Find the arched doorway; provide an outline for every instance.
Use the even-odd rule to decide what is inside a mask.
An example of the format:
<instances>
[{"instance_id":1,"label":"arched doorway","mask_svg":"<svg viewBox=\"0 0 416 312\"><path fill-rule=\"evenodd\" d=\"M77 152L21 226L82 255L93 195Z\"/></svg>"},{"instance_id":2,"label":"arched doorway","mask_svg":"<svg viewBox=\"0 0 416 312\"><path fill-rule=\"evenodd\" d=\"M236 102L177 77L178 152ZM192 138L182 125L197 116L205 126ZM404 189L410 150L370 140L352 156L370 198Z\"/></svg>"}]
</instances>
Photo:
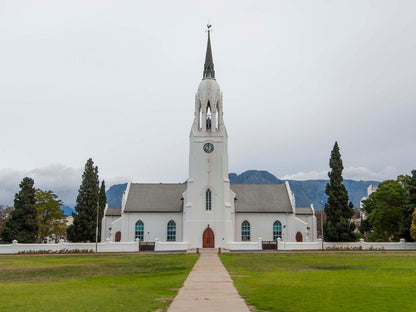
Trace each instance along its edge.
<instances>
[{"instance_id":1,"label":"arched doorway","mask_svg":"<svg viewBox=\"0 0 416 312\"><path fill-rule=\"evenodd\" d=\"M214 248L214 242L215 242L214 238L214 234L211 228L207 227L203 234L203 248Z\"/></svg>"},{"instance_id":2,"label":"arched doorway","mask_svg":"<svg viewBox=\"0 0 416 312\"><path fill-rule=\"evenodd\" d=\"M120 242L121 240L121 232L119 231L117 231L115 235L115 242Z\"/></svg>"},{"instance_id":3,"label":"arched doorway","mask_svg":"<svg viewBox=\"0 0 416 312\"><path fill-rule=\"evenodd\" d=\"M298 242L302 242L303 241L303 237L301 232L297 232L296 235L296 241Z\"/></svg>"}]
</instances>

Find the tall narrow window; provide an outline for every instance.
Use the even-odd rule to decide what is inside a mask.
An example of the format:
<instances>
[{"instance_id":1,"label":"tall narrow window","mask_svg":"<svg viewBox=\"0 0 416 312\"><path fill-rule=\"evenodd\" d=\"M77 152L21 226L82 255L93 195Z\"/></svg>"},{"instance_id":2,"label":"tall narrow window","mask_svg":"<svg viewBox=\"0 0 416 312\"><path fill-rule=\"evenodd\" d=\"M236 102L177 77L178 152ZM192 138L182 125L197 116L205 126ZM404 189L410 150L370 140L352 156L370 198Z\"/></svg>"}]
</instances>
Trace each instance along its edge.
<instances>
[{"instance_id":1,"label":"tall narrow window","mask_svg":"<svg viewBox=\"0 0 416 312\"><path fill-rule=\"evenodd\" d=\"M241 240L244 241L250 241L250 223L246 220L244 221L243 222L241 228L242 237Z\"/></svg>"},{"instance_id":2,"label":"tall narrow window","mask_svg":"<svg viewBox=\"0 0 416 312\"><path fill-rule=\"evenodd\" d=\"M206 192L206 210L209 211L212 209L212 196L211 191L209 188Z\"/></svg>"},{"instance_id":3,"label":"tall narrow window","mask_svg":"<svg viewBox=\"0 0 416 312\"><path fill-rule=\"evenodd\" d=\"M282 238L282 228L281 224L277 219L273 224L273 240L277 240L278 238Z\"/></svg>"},{"instance_id":4,"label":"tall narrow window","mask_svg":"<svg viewBox=\"0 0 416 312\"><path fill-rule=\"evenodd\" d=\"M212 111L211 109L210 102L208 102L207 106L206 115L207 113L206 118L207 118L206 121L206 128L207 130L211 130Z\"/></svg>"},{"instance_id":5,"label":"tall narrow window","mask_svg":"<svg viewBox=\"0 0 416 312\"><path fill-rule=\"evenodd\" d=\"M142 221L140 220L136 222L135 229L135 239L137 239L137 238L141 241L145 240L144 239L144 225Z\"/></svg>"},{"instance_id":6,"label":"tall narrow window","mask_svg":"<svg viewBox=\"0 0 416 312\"><path fill-rule=\"evenodd\" d=\"M219 130L219 126L220 112L218 108L219 108L218 102L217 101L216 108L216 118L215 120L216 124L215 126L216 130Z\"/></svg>"},{"instance_id":7,"label":"tall narrow window","mask_svg":"<svg viewBox=\"0 0 416 312\"><path fill-rule=\"evenodd\" d=\"M199 109L198 118L198 122L199 130L203 129L202 128L202 114L201 103L199 103Z\"/></svg>"},{"instance_id":8,"label":"tall narrow window","mask_svg":"<svg viewBox=\"0 0 416 312\"><path fill-rule=\"evenodd\" d=\"M176 241L176 223L172 220L171 219L168 223L167 228L167 241Z\"/></svg>"}]
</instances>

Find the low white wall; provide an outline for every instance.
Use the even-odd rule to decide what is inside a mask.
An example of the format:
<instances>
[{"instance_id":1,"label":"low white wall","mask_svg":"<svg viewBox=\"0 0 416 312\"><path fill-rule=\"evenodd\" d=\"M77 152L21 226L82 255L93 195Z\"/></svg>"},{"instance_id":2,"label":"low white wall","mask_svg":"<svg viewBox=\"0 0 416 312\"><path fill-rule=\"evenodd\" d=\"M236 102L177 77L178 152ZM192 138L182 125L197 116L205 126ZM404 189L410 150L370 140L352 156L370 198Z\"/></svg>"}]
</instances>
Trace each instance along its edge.
<instances>
[{"instance_id":1,"label":"low white wall","mask_svg":"<svg viewBox=\"0 0 416 312\"><path fill-rule=\"evenodd\" d=\"M416 250L416 242L407 242L403 239L399 242L384 242L380 243L372 242L365 242L362 239L358 242L348 242L344 243L324 242L320 239L315 242L286 242L278 239L278 250L282 251L287 250L321 250L323 246L323 250ZM15 254L27 252L48 252L73 251L77 250L82 251L95 251L96 243L67 243L62 240L55 244L20 244L15 241L11 244L0 244L0 254ZM98 243L98 252L139 252L139 242L120 242L116 243L108 241L104 243ZM262 250L262 243L260 238L255 242L230 242L227 244L230 251L251 251ZM161 242L156 239L155 246L155 251L185 251L189 249L189 242Z\"/></svg>"},{"instance_id":2,"label":"low white wall","mask_svg":"<svg viewBox=\"0 0 416 312\"><path fill-rule=\"evenodd\" d=\"M286 242L278 239L278 250L342 250L416 250L416 242L407 242L403 239L400 240L400 242L383 242L379 243L375 242L366 242L362 239L358 242L323 242L323 245L321 239L315 242Z\"/></svg>"},{"instance_id":3,"label":"low white wall","mask_svg":"<svg viewBox=\"0 0 416 312\"><path fill-rule=\"evenodd\" d=\"M336 243L328 242L324 242L324 249L328 250L329 249L340 249L338 250L347 249L351 249L374 250L416 250L416 242L407 242L403 239L400 240L400 242L366 242L362 239L358 242Z\"/></svg>"},{"instance_id":4,"label":"low white wall","mask_svg":"<svg viewBox=\"0 0 416 312\"><path fill-rule=\"evenodd\" d=\"M228 242L228 249L231 251L249 251L262 250L262 239L260 238L255 242Z\"/></svg>"},{"instance_id":5,"label":"low white wall","mask_svg":"<svg viewBox=\"0 0 416 312\"><path fill-rule=\"evenodd\" d=\"M319 239L317 241L311 242L288 242L282 241L279 237L278 240L278 250L321 250L322 248L322 241L323 240Z\"/></svg>"},{"instance_id":6,"label":"low white wall","mask_svg":"<svg viewBox=\"0 0 416 312\"><path fill-rule=\"evenodd\" d=\"M96 243L67 243L62 240L58 243L52 244L21 244L15 241L11 244L0 244L0 254L15 254L27 252L58 252L67 250L70 251L95 251L96 247ZM117 243L111 242L106 242L104 243L98 243L97 248L98 252L139 252L139 247L138 242Z\"/></svg>"},{"instance_id":7,"label":"low white wall","mask_svg":"<svg viewBox=\"0 0 416 312\"><path fill-rule=\"evenodd\" d=\"M155 251L185 251L189 249L189 243L187 242L163 242L159 241L156 237L155 242Z\"/></svg>"}]
</instances>

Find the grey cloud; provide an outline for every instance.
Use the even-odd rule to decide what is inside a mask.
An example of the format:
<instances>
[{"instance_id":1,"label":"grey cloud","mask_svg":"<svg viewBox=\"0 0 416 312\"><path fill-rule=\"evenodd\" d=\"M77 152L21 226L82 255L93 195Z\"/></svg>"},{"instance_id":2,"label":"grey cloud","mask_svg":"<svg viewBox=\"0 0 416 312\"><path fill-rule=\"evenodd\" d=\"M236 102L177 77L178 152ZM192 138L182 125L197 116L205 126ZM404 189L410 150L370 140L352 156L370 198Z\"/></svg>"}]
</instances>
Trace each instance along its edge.
<instances>
[{"instance_id":1,"label":"grey cloud","mask_svg":"<svg viewBox=\"0 0 416 312\"><path fill-rule=\"evenodd\" d=\"M25 170L4 169L0 170L0 203L11 205L13 204L14 194L19 191L19 185L22 179L27 176L35 180L35 188L46 190L51 190L67 205L73 205L75 201L78 189L81 182L82 172L82 168L76 169L59 165L51 165L44 167L23 171Z\"/></svg>"},{"instance_id":2,"label":"grey cloud","mask_svg":"<svg viewBox=\"0 0 416 312\"><path fill-rule=\"evenodd\" d=\"M77 194L82 178L83 168L73 168L59 164L52 165L28 170L0 169L0 204L13 205L14 197L15 193L19 191L19 185L22 179L27 176L35 180L35 187L44 190L51 190L66 204L64 205L74 206L75 204ZM117 176L115 177L110 177L106 182L107 189L114 184L129 182L129 178L121 176Z\"/></svg>"}]
</instances>

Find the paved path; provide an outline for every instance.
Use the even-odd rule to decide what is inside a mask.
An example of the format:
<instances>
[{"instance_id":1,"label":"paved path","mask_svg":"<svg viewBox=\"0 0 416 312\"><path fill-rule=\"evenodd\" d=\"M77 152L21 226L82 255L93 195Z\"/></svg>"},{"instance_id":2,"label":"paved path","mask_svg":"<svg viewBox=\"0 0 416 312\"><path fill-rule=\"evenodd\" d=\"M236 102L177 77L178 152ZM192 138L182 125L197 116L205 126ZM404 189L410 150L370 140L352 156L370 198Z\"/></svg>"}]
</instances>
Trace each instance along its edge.
<instances>
[{"instance_id":1,"label":"paved path","mask_svg":"<svg viewBox=\"0 0 416 312\"><path fill-rule=\"evenodd\" d=\"M183 287L179 290L178 294L174 299L167 312L182 312L186 311L209 312L220 312L224 311L229 312L248 312L249 309L236 290L228 273L217 255L217 250L201 250L201 255L185 282Z\"/></svg>"}]
</instances>

